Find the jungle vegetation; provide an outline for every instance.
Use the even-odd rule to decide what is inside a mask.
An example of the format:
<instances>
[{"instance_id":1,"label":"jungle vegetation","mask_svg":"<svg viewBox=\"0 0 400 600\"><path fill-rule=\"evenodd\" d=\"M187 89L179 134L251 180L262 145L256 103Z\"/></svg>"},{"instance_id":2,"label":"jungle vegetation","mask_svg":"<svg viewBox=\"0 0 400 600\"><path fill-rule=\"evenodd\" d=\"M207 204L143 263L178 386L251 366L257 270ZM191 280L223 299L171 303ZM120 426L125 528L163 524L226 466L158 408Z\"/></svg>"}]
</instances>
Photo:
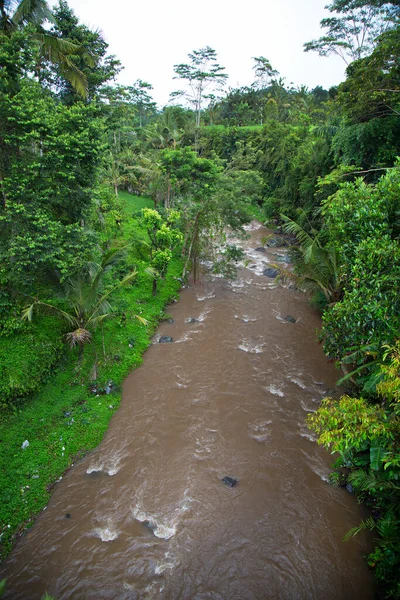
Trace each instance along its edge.
<instances>
[{"instance_id":1,"label":"jungle vegetation","mask_svg":"<svg viewBox=\"0 0 400 600\"><path fill-rule=\"evenodd\" d=\"M339 455L336 465L339 481L341 466L349 469L348 482L371 510L371 516L352 531L368 528L376 533L376 546L368 560L389 598L400 598L400 161L400 44L398 3L381 0L334 0L329 7L332 17L321 22L323 37L305 44L305 51L340 54L348 65L344 82L332 89L291 87L264 56L254 57L254 84L227 90L225 69L217 61L217 52L208 46L189 52L188 62L173 66L181 87L162 109L151 99L152 83L140 80L127 87L114 82L123 65L109 53L101 35L82 25L64 0L51 12L45 0L0 1L0 420L8 448L2 448L0 545L5 556L17 534L47 502L47 488L80 453L99 442L111 415L109 395L104 406L94 408L92 389L103 391L114 381L112 409L118 407L118 384L140 358L168 300L178 292L181 277L192 271L197 277L200 258L212 259L215 269L230 275L238 252L233 246L221 260L209 240L224 241L227 226L239 232L254 216L296 236L292 251L296 284L309 292L311 300L322 313L320 339L328 359L343 369L346 393L339 401L328 397L309 421L323 445ZM69 448L50 462L51 430L70 440ZM38 447L38 462L22 461L18 449L25 438ZM55 402L48 401L66 387L70 390ZM73 427L63 415L74 412ZM10 476L10 457L14 454L16 463ZM31 487L19 492L28 477Z\"/></svg>"}]
</instances>

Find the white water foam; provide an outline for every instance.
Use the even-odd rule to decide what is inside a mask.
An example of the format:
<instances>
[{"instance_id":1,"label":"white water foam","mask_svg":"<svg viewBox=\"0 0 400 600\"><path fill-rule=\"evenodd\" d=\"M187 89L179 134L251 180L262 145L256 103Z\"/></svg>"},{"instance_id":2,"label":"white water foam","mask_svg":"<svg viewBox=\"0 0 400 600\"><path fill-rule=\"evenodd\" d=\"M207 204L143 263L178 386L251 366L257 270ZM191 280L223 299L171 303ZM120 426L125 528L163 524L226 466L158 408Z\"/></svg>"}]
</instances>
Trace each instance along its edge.
<instances>
[{"instance_id":1,"label":"white water foam","mask_svg":"<svg viewBox=\"0 0 400 600\"><path fill-rule=\"evenodd\" d=\"M234 289L240 289L245 287L246 282L242 279L238 279L229 282L230 287Z\"/></svg>"},{"instance_id":2,"label":"white water foam","mask_svg":"<svg viewBox=\"0 0 400 600\"><path fill-rule=\"evenodd\" d=\"M104 542L107 542L112 541L118 538L119 534L119 532L111 526L106 526L108 527L100 527L93 530L93 534Z\"/></svg>"},{"instance_id":3,"label":"white water foam","mask_svg":"<svg viewBox=\"0 0 400 600\"><path fill-rule=\"evenodd\" d=\"M300 404L304 411L308 413L312 412L312 413L316 412L316 407L313 406L311 407L306 404L303 399L301 399Z\"/></svg>"},{"instance_id":4,"label":"white water foam","mask_svg":"<svg viewBox=\"0 0 400 600\"><path fill-rule=\"evenodd\" d=\"M273 394L274 395L281 397L284 397L285 395L281 388L280 388L273 384L264 387L265 390Z\"/></svg>"},{"instance_id":5,"label":"white water foam","mask_svg":"<svg viewBox=\"0 0 400 600\"><path fill-rule=\"evenodd\" d=\"M182 514L190 510L191 504L194 501L189 494L189 488L186 488L184 492L183 497L174 511L172 517L168 518L157 513L151 513L143 510L139 503L131 509L132 516L136 520L147 525L152 531L155 536L161 539L168 540L172 538L176 533L178 525L181 520Z\"/></svg>"},{"instance_id":6,"label":"white water foam","mask_svg":"<svg viewBox=\"0 0 400 600\"><path fill-rule=\"evenodd\" d=\"M306 384L297 377L292 376L288 376L287 379L299 387L304 390L308 389L307 388Z\"/></svg>"},{"instance_id":7,"label":"white water foam","mask_svg":"<svg viewBox=\"0 0 400 600\"><path fill-rule=\"evenodd\" d=\"M317 440L316 436L315 436L310 433L303 431L301 431L300 434L300 436L314 443L314 442L318 441Z\"/></svg>"},{"instance_id":8,"label":"white water foam","mask_svg":"<svg viewBox=\"0 0 400 600\"><path fill-rule=\"evenodd\" d=\"M142 523L146 523L153 532L156 537L163 539L168 540L175 535L176 531L176 525L170 526L160 521L159 515L147 513L141 510L139 506L132 509L132 514L133 518Z\"/></svg>"},{"instance_id":9,"label":"white water foam","mask_svg":"<svg viewBox=\"0 0 400 600\"><path fill-rule=\"evenodd\" d=\"M211 292L209 292L209 293L203 296L199 296L197 297L197 301L201 302L205 300L215 298L215 294Z\"/></svg>"},{"instance_id":10,"label":"white water foam","mask_svg":"<svg viewBox=\"0 0 400 600\"><path fill-rule=\"evenodd\" d=\"M106 473L110 476L113 476L118 473L121 468L120 464L122 458L119 454L115 453L109 456L103 461L99 463L95 463L91 465L91 466L87 468L86 473L89 474L100 472Z\"/></svg>"},{"instance_id":11,"label":"white water foam","mask_svg":"<svg viewBox=\"0 0 400 600\"><path fill-rule=\"evenodd\" d=\"M269 425L273 422L270 420L266 420L258 423L249 424L249 428L253 433L249 434L251 438L260 443L264 443L268 441L271 433Z\"/></svg>"},{"instance_id":12,"label":"white water foam","mask_svg":"<svg viewBox=\"0 0 400 600\"><path fill-rule=\"evenodd\" d=\"M241 344L237 348L247 353L255 354L259 354L263 352L264 344L256 344L248 342L247 343L244 339Z\"/></svg>"},{"instance_id":13,"label":"white water foam","mask_svg":"<svg viewBox=\"0 0 400 600\"><path fill-rule=\"evenodd\" d=\"M174 340L174 343L183 343L192 339L192 337L191 336L198 333L201 333L201 330L191 330L189 331L184 333L184 335L180 338L176 340Z\"/></svg>"},{"instance_id":14,"label":"white water foam","mask_svg":"<svg viewBox=\"0 0 400 600\"><path fill-rule=\"evenodd\" d=\"M204 322L207 316L210 312L211 311L211 307L206 307L200 314L198 317L194 317L196 320L195 319L194 323L200 322L200 323ZM185 319L185 323L191 324L189 323L193 322L191 320L193 317L189 317Z\"/></svg>"},{"instance_id":15,"label":"white water foam","mask_svg":"<svg viewBox=\"0 0 400 600\"><path fill-rule=\"evenodd\" d=\"M241 322L247 323L251 322L255 322L259 319L255 318L253 318L249 317L247 314L240 317L239 315L235 315L235 319L239 319L243 321Z\"/></svg>"}]
</instances>

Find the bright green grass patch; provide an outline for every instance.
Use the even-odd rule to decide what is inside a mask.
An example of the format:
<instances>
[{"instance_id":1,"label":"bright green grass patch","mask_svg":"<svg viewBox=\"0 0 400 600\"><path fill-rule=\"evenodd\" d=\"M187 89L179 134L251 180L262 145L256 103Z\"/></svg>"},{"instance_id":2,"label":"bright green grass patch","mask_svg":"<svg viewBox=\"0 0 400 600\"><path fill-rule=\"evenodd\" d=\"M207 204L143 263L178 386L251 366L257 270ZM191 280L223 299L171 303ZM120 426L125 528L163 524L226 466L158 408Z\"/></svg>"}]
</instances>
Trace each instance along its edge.
<instances>
[{"instance_id":1,"label":"bright green grass patch","mask_svg":"<svg viewBox=\"0 0 400 600\"><path fill-rule=\"evenodd\" d=\"M152 297L152 280L142 271L145 264L141 263L138 277L130 286L117 290L111 299L111 303L118 316L105 322L104 327L95 332L92 343L84 348L83 358L79 362L78 351L72 352L65 348L60 361L41 390L27 397L15 412L4 417L0 430L0 555L3 559L9 552L18 534L31 525L35 516L47 504L52 487L57 480L74 461L93 448L101 441L112 415L119 406L121 397L119 386L130 371L141 364L143 354L150 344L150 339L160 319L164 318L164 309L168 302L177 297L181 285L178 279L182 271L182 259L176 258L170 262L168 273L164 281L160 281L156 297ZM130 219L125 222L122 234L126 243L133 234L144 235L137 221ZM142 205L149 200L132 197L128 198L129 210ZM149 321L147 325L142 325L134 315L140 315ZM110 382L112 391L108 394L103 393ZM22 448L24 441L29 441L29 446Z\"/></svg>"},{"instance_id":2,"label":"bright green grass patch","mask_svg":"<svg viewBox=\"0 0 400 600\"><path fill-rule=\"evenodd\" d=\"M154 208L154 204L153 200L149 197L145 196L135 196L125 191L119 191L118 198L122 201L124 210L128 216L132 216L132 214L140 211L144 208Z\"/></svg>"},{"instance_id":3,"label":"bright green grass patch","mask_svg":"<svg viewBox=\"0 0 400 600\"><path fill-rule=\"evenodd\" d=\"M262 131L263 125L236 126L214 125L210 125L201 127L201 132L228 132L233 130L248 131Z\"/></svg>"}]
</instances>

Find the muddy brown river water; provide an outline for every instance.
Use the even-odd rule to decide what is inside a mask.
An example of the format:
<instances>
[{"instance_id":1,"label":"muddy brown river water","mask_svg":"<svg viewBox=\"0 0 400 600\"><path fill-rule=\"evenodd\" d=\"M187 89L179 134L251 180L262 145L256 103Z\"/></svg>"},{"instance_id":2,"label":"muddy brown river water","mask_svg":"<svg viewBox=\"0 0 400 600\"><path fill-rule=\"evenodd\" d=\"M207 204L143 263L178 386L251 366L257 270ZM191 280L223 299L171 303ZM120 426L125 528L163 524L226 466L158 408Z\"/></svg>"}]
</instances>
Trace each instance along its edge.
<instances>
[{"instance_id":1,"label":"muddy brown river water","mask_svg":"<svg viewBox=\"0 0 400 600\"><path fill-rule=\"evenodd\" d=\"M374 597L374 582L361 556L368 550L368 539L361 537L342 543L345 532L365 515L352 494L327 484L332 457L318 445L304 423L307 412L314 411L328 390L334 390L338 373L328 364L315 338L320 319L301 292L286 287L261 273L270 262L285 260L285 247L264 253L255 251L266 231L253 222L250 239L242 243L250 262L234 282L215 277L182 291L180 301L167 309L174 321L162 323L141 367L129 375L124 384L122 403L99 447L72 468L56 487L48 506L29 533L20 540L1 573L8 578L8 599L37 600L47 591L58 600L139 600L208 600L368 600ZM225 475L239 480L232 489L220 481ZM172 336L174 343L156 343L161 335ZM288 323L287 315L297 320Z\"/></svg>"}]
</instances>

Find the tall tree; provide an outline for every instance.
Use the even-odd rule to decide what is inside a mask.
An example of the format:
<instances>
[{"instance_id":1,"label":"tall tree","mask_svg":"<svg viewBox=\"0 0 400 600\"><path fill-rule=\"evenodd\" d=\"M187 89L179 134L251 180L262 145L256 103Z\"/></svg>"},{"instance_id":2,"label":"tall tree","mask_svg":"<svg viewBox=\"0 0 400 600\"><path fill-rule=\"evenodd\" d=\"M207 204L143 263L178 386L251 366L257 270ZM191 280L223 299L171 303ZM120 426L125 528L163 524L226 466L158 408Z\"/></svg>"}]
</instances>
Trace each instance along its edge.
<instances>
[{"instance_id":1,"label":"tall tree","mask_svg":"<svg viewBox=\"0 0 400 600\"><path fill-rule=\"evenodd\" d=\"M321 27L327 31L320 39L307 42L304 46L305 51L317 51L320 56L327 56L335 53L342 58L346 64L370 54L376 46L378 37L387 30L398 26L399 10L396 2L387 2L380 0L335 0L327 7L333 16L320 20Z\"/></svg>"},{"instance_id":2,"label":"tall tree","mask_svg":"<svg viewBox=\"0 0 400 600\"><path fill-rule=\"evenodd\" d=\"M179 79L185 82L186 86L186 90L180 90L171 94L172 99L181 97L185 97L194 108L196 115L196 127L200 127L201 111L205 99L210 98L206 93L222 89L228 77L224 68L217 63L217 55L215 50L208 46L206 47L189 53L190 63L174 65L175 79Z\"/></svg>"},{"instance_id":3,"label":"tall tree","mask_svg":"<svg viewBox=\"0 0 400 600\"><path fill-rule=\"evenodd\" d=\"M137 110L137 114L139 121L139 128L143 127L147 118L156 112L156 105L150 93L153 88L151 84L138 78L133 85L127 88L130 94L131 101L135 106Z\"/></svg>"},{"instance_id":4,"label":"tall tree","mask_svg":"<svg viewBox=\"0 0 400 600\"><path fill-rule=\"evenodd\" d=\"M261 56L259 57L253 57L254 63L253 69L255 73L256 80L253 84L254 87L259 88L265 88L269 86L271 82L279 73L278 71L273 68L270 62L267 58Z\"/></svg>"}]
</instances>

